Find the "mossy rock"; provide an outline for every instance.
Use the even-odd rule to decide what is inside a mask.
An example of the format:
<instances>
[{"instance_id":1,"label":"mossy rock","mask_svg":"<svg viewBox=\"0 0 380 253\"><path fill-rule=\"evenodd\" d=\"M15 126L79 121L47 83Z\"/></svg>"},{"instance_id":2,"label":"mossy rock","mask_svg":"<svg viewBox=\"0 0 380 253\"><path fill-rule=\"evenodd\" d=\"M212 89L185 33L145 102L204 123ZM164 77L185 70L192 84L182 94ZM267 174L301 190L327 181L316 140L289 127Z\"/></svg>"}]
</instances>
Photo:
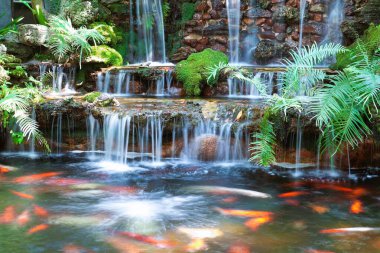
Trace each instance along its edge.
<instances>
[{"instance_id":1,"label":"mossy rock","mask_svg":"<svg viewBox=\"0 0 380 253\"><path fill-rule=\"evenodd\" d=\"M105 39L105 44L111 45L115 45L120 41L123 39L116 33L114 25L110 25L105 22L96 22L90 25L91 30L92 29L94 29L98 31Z\"/></svg>"},{"instance_id":2,"label":"mossy rock","mask_svg":"<svg viewBox=\"0 0 380 253\"><path fill-rule=\"evenodd\" d=\"M87 102L92 103L94 103L98 97L100 97L102 93L100 92L92 92L90 93L89 93L84 96L84 100Z\"/></svg>"},{"instance_id":3,"label":"mossy rock","mask_svg":"<svg viewBox=\"0 0 380 253\"><path fill-rule=\"evenodd\" d=\"M181 62L177 64L176 69L177 79L184 83L185 91L188 96L199 96L201 93L201 85L206 83L207 79L209 75L209 68L210 68L221 63L228 63L228 57L223 53L219 51L215 51L211 49L206 49L199 53L195 53L190 55L188 59ZM213 85L217 82L214 80L209 83L209 85Z\"/></svg>"},{"instance_id":4,"label":"mossy rock","mask_svg":"<svg viewBox=\"0 0 380 253\"><path fill-rule=\"evenodd\" d=\"M372 23L369 28L365 31L362 37L348 47L348 51L338 54L336 58L336 63L331 67L334 69L343 69L355 62L361 59L363 54L363 49L369 56L373 56L380 47L380 25L376 26Z\"/></svg>"},{"instance_id":5,"label":"mossy rock","mask_svg":"<svg viewBox=\"0 0 380 253\"><path fill-rule=\"evenodd\" d=\"M27 78L28 76L28 74L25 69L21 66L15 66L17 67L11 70L9 70L9 75L14 78Z\"/></svg>"},{"instance_id":6,"label":"mossy rock","mask_svg":"<svg viewBox=\"0 0 380 253\"><path fill-rule=\"evenodd\" d=\"M105 45L100 45L102 46L92 46L91 49L91 55L86 58L85 62L89 63L91 62L100 63L104 63L105 65L114 66L119 66L123 65L123 58L119 52L118 52L114 49L110 47Z\"/></svg>"}]
</instances>

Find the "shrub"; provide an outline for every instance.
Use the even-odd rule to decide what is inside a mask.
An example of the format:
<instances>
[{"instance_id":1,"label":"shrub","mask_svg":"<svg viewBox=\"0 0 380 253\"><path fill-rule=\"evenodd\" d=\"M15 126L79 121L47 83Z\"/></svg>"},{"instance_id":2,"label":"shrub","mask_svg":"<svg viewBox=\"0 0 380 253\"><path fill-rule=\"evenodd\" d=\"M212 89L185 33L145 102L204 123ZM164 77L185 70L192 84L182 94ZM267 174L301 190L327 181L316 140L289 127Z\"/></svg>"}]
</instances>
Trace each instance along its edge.
<instances>
[{"instance_id":1,"label":"shrub","mask_svg":"<svg viewBox=\"0 0 380 253\"><path fill-rule=\"evenodd\" d=\"M115 45L122 39L117 33L113 25L110 25L105 22L96 22L90 25L91 30L92 29L94 29L98 31L104 38L104 40L105 44L114 45Z\"/></svg>"},{"instance_id":2,"label":"shrub","mask_svg":"<svg viewBox=\"0 0 380 253\"><path fill-rule=\"evenodd\" d=\"M93 103L95 102L97 98L101 96L101 92L93 92L86 94L84 97L84 99L86 102Z\"/></svg>"},{"instance_id":3,"label":"shrub","mask_svg":"<svg viewBox=\"0 0 380 253\"><path fill-rule=\"evenodd\" d=\"M185 91L188 96L199 96L201 93L201 84L206 82L210 72L210 68L221 63L228 63L228 57L224 53L210 49L206 49L199 53L195 53L190 55L188 59L181 62L177 64L176 68L176 72L178 80L184 83ZM212 86L216 83L216 80L212 80L207 83Z\"/></svg>"},{"instance_id":4,"label":"shrub","mask_svg":"<svg viewBox=\"0 0 380 253\"><path fill-rule=\"evenodd\" d=\"M94 62L103 63L107 65L114 66L119 66L123 65L123 58L119 52L118 52L114 49L110 47L105 45L100 45L102 46L92 46L91 48L91 52L90 56L86 59L86 62Z\"/></svg>"}]
</instances>

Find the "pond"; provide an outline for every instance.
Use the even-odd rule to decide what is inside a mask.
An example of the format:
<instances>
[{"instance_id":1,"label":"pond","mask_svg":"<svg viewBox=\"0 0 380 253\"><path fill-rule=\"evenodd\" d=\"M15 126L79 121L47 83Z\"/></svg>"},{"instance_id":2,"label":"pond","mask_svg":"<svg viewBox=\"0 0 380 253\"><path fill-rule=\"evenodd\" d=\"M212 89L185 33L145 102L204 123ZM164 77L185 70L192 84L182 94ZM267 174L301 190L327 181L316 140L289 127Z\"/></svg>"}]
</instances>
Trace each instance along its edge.
<instances>
[{"instance_id":1,"label":"pond","mask_svg":"<svg viewBox=\"0 0 380 253\"><path fill-rule=\"evenodd\" d=\"M164 159L159 165L148 162L137 162L124 165L104 161L103 157L89 157L84 153L69 153L64 155L33 158L24 157L17 154L3 154L0 158L2 173L0 179L0 247L3 252L21 253L60 252L70 253L85 252L226 252L230 253L261 252L364 252L380 252L380 178L373 176L353 181L344 177L300 178L289 177L270 171L263 171L248 164L188 163L173 159ZM355 228L350 231L336 230L338 228Z\"/></svg>"}]
</instances>

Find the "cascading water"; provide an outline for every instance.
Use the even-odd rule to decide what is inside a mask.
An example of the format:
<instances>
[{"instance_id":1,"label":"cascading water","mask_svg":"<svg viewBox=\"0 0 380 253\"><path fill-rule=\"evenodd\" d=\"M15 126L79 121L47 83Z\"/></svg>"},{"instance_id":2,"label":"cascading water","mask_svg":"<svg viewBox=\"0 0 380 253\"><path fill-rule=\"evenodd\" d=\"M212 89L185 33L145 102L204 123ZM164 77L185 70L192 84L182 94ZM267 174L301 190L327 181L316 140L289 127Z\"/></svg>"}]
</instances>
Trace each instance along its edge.
<instances>
[{"instance_id":1,"label":"cascading water","mask_svg":"<svg viewBox=\"0 0 380 253\"><path fill-rule=\"evenodd\" d=\"M161 0L134 0L130 2L130 25L130 44L135 46L130 47L131 51L129 58L130 63L155 62L166 63L165 33L164 28L164 20Z\"/></svg>"},{"instance_id":2,"label":"cascading water","mask_svg":"<svg viewBox=\"0 0 380 253\"><path fill-rule=\"evenodd\" d=\"M50 75L52 80L52 87L54 92L56 93L67 94L71 94L76 93L74 87L75 83L76 69L75 67L65 67L64 65L58 64L54 65L50 65L45 63L43 63L39 65L39 69L40 81L43 81L46 75Z\"/></svg>"},{"instance_id":3,"label":"cascading water","mask_svg":"<svg viewBox=\"0 0 380 253\"><path fill-rule=\"evenodd\" d=\"M103 139L105 156L106 160L126 164L132 160L146 161L151 160L155 164L160 164L163 158L180 158L184 161L211 161L215 160L223 162L227 162L246 161L248 157L248 146L250 142L250 137L248 129L248 124L243 123L237 125L231 122L227 122L220 125L216 121L203 119L198 119L196 124L189 118L182 116L169 122L165 121L160 113L151 113L153 114L142 116L134 116L114 114L109 114L104 117L102 131L98 122L91 115L88 120L88 129L89 149L95 154L97 145L100 139ZM103 137L99 136L103 130Z\"/></svg>"},{"instance_id":4,"label":"cascading water","mask_svg":"<svg viewBox=\"0 0 380 253\"><path fill-rule=\"evenodd\" d=\"M300 7L299 5L300 11L300 19L299 36L299 43L298 48L301 49L303 44L303 37L304 23L305 15L307 4L307 0L300 0Z\"/></svg>"},{"instance_id":5,"label":"cascading water","mask_svg":"<svg viewBox=\"0 0 380 253\"><path fill-rule=\"evenodd\" d=\"M241 13L241 9L240 11L241 5L240 0L227 0L226 3L228 19L229 39L229 45L230 63L234 64L238 64L239 63L240 51L239 46L240 48L240 29Z\"/></svg>"},{"instance_id":6,"label":"cascading water","mask_svg":"<svg viewBox=\"0 0 380 253\"><path fill-rule=\"evenodd\" d=\"M343 35L340 27L342 23L344 20L344 11L345 13L344 6L344 1L342 0L334 0L329 2L328 9L327 19L326 26L326 32L323 39L322 43L334 43L341 44L342 42Z\"/></svg>"},{"instance_id":7,"label":"cascading water","mask_svg":"<svg viewBox=\"0 0 380 253\"><path fill-rule=\"evenodd\" d=\"M238 97L257 98L262 97L263 94L260 94L260 93L256 86L249 82L240 80L234 78L230 78L226 81L228 81L229 93L229 97L234 97L232 98ZM256 73L253 79L259 81L264 85L265 85L266 93L268 94L272 94L274 86L275 86L275 77L276 73L274 72L260 72Z\"/></svg>"},{"instance_id":8,"label":"cascading water","mask_svg":"<svg viewBox=\"0 0 380 253\"><path fill-rule=\"evenodd\" d=\"M119 71L115 73L109 71L105 73L105 74L101 72L98 73L97 78L97 90L105 93L109 93L121 95L129 95L130 93L130 84L134 81L133 79L133 75L128 71Z\"/></svg>"}]
</instances>

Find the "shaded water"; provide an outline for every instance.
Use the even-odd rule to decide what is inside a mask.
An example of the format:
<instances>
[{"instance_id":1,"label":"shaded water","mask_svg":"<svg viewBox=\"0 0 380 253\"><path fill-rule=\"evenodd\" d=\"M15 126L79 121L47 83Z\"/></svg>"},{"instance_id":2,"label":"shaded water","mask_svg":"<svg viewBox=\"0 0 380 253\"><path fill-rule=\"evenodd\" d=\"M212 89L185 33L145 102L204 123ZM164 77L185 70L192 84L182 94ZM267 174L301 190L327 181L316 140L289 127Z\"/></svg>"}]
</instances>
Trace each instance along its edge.
<instances>
[{"instance_id":1,"label":"shaded water","mask_svg":"<svg viewBox=\"0 0 380 253\"><path fill-rule=\"evenodd\" d=\"M311 250L323 250L335 252L380 252L380 232L361 232L345 234L321 234L320 230L345 227L380 227L379 199L380 189L380 178L368 178L364 181L351 182L343 179L332 182L325 180L301 179L297 181L271 173L265 173L251 166L196 163L177 163L172 160L167 160L158 168L151 168L149 164L137 162L121 173L111 169L121 165L114 163L104 164L102 160L88 160L81 154L73 154L60 157L42 157L36 160L30 160L10 155L0 158L0 162L17 167L20 169L1 176L0 195L0 213L7 207L14 206L17 216L25 210L30 210L30 220L19 225L16 219L6 224L0 224L0 247L2 251L16 253L61 252L67 245L74 244L96 252L190 252L192 239L204 238L205 248L199 252L315 252ZM249 218L223 215L218 208L268 211L273 213L273 220L261 226L254 231L244 224ZM272 195L272 198L257 198L220 191L206 191L204 185L232 187L263 192ZM64 174L38 181L20 183L17 177L48 171L58 171ZM146 244L119 234L119 232L133 232L153 237L157 241L149 240ZM363 202L364 212L359 214L350 213L350 206L356 198ZM45 208L49 213L47 217L36 216L33 212L34 204ZM27 235L29 229L39 224L48 224L47 229ZM11 190L33 195L34 199L25 199L11 194ZM295 191L301 192L298 197L285 197L278 194ZM192 231L185 233L188 228L215 229L207 233ZM233 245L248 249L250 251L231 251Z\"/></svg>"}]
</instances>

